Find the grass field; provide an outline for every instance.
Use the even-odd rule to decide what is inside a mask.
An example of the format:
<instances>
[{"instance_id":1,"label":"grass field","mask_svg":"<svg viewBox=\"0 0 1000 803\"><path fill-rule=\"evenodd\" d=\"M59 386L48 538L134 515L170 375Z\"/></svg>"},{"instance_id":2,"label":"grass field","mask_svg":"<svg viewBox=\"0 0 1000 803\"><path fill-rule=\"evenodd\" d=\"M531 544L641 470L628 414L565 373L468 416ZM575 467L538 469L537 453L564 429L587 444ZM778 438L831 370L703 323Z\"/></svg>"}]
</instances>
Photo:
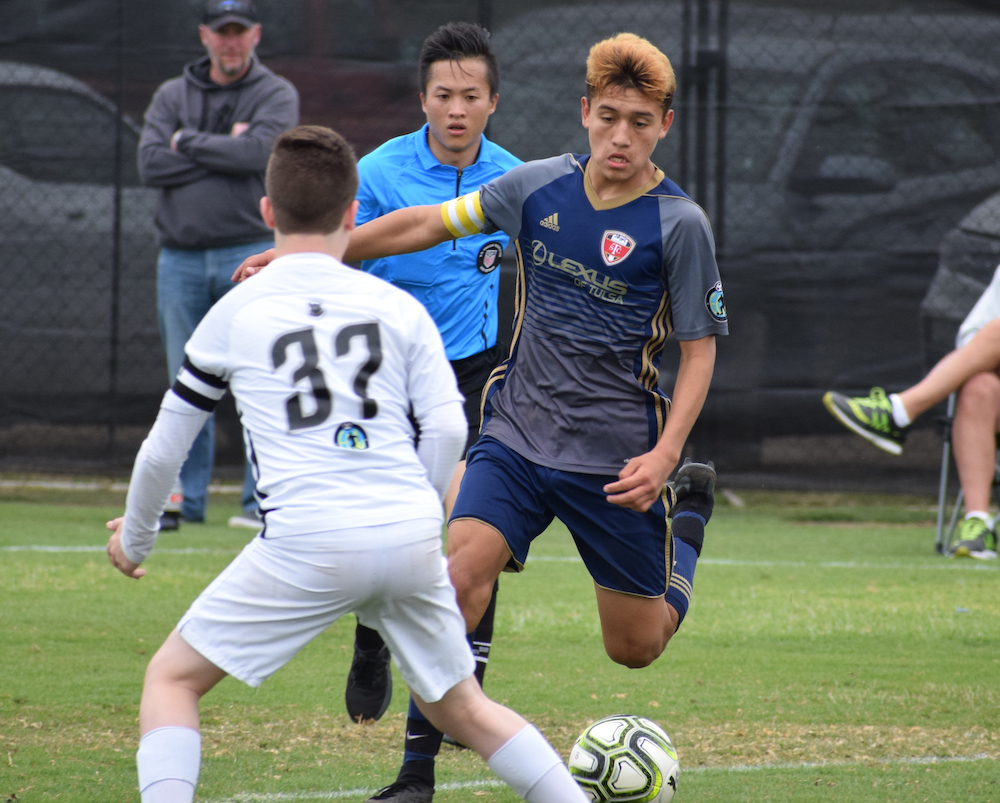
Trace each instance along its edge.
<instances>
[{"instance_id":1,"label":"grass field","mask_svg":"<svg viewBox=\"0 0 1000 803\"><path fill-rule=\"evenodd\" d=\"M591 582L564 528L555 526L536 542L526 573L502 577L494 651L486 679L487 692L533 719L564 755L585 724L611 713L640 713L656 719L672 736L681 758L678 803L737 801L931 802L1000 801L1000 567L990 562L947 560L934 555L931 500L735 491L746 505L736 508L720 498L697 573L693 609L663 657L646 670L625 670L604 657ZM138 801L134 770L138 700L145 664L187 606L251 535L224 525L236 508L234 495L216 495L208 523L162 536L142 581L129 581L110 568L103 552L105 520L119 513L124 497L119 491L38 490L6 485L0 497L0 801ZM406 695L399 684L387 716L371 727L350 723L342 707L354 622L352 616L332 627L257 691L227 679L202 702L204 747L199 802L360 800L395 777L405 721ZM437 802L516 800L473 754L445 747L439 763Z\"/></svg>"}]
</instances>

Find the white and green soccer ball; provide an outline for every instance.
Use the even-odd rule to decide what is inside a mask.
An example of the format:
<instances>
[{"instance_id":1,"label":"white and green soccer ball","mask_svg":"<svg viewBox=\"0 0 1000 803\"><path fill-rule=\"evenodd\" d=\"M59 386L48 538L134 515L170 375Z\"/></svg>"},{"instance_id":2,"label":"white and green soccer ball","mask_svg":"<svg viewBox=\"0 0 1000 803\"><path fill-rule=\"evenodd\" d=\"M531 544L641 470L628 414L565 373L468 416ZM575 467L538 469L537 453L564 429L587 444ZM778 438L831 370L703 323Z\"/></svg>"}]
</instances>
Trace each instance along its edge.
<instances>
[{"instance_id":1,"label":"white and green soccer ball","mask_svg":"<svg viewBox=\"0 0 1000 803\"><path fill-rule=\"evenodd\" d=\"M677 753L668 735L652 720L634 715L617 715L598 720L581 733L572 749L568 763L570 772L593 803L669 803L676 793L679 771Z\"/></svg>"}]
</instances>

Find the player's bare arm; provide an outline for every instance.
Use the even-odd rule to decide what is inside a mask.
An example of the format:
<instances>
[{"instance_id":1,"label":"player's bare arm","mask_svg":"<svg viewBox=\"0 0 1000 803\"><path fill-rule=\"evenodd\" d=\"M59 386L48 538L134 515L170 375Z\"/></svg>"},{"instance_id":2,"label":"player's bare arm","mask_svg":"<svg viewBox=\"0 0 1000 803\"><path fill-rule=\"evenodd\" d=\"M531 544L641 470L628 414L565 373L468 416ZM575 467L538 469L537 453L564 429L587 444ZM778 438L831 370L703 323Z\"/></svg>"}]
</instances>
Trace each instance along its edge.
<instances>
[{"instance_id":1,"label":"player's bare arm","mask_svg":"<svg viewBox=\"0 0 1000 803\"><path fill-rule=\"evenodd\" d=\"M433 204L396 210L356 228L351 232L350 243L342 259L346 262L356 262L421 251L453 238L443 221L440 204ZM275 254L273 248L248 258L235 271L232 278L234 282L242 281L257 273L274 259Z\"/></svg>"},{"instance_id":2,"label":"player's bare arm","mask_svg":"<svg viewBox=\"0 0 1000 803\"><path fill-rule=\"evenodd\" d=\"M641 512L647 511L660 495L667 479L679 461L684 444L703 406L713 376L716 348L715 335L696 340L679 342L681 354L671 407L663 433L654 449L631 459L619 474L619 480L604 486L608 501Z\"/></svg>"},{"instance_id":3,"label":"player's bare arm","mask_svg":"<svg viewBox=\"0 0 1000 803\"><path fill-rule=\"evenodd\" d=\"M124 522L124 517L119 517L107 522L106 526L112 533L106 548L110 563L127 577L138 579L145 575L146 571L126 557L121 545L121 539Z\"/></svg>"},{"instance_id":4,"label":"player's bare arm","mask_svg":"<svg viewBox=\"0 0 1000 803\"><path fill-rule=\"evenodd\" d=\"M356 228L351 234L350 243L343 259L348 262L357 262L424 250L453 238L443 222L440 203L396 210Z\"/></svg>"}]
</instances>

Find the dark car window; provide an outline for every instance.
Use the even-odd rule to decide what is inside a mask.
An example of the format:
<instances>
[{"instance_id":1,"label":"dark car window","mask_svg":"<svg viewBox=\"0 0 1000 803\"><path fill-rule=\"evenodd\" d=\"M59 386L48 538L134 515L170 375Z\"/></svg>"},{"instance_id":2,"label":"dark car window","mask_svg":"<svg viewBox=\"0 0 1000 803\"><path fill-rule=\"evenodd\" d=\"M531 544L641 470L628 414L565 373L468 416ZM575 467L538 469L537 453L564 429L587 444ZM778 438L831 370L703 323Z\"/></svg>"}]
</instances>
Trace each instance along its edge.
<instances>
[{"instance_id":1,"label":"dark car window","mask_svg":"<svg viewBox=\"0 0 1000 803\"><path fill-rule=\"evenodd\" d=\"M821 102L805 140L791 182L805 186L829 165L831 156L868 166L876 163L898 180L975 168L995 163L1000 157L1000 130L997 126L997 89L970 75L950 67L906 62L886 62L857 65L839 75Z\"/></svg>"},{"instance_id":2,"label":"dark car window","mask_svg":"<svg viewBox=\"0 0 1000 803\"><path fill-rule=\"evenodd\" d=\"M0 87L0 163L26 177L36 181L78 184L112 184L115 180L114 162L116 118L112 112L86 97L66 91L26 86ZM128 187L140 185L136 164L137 137L132 129L122 123L121 182Z\"/></svg>"}]
</instances>

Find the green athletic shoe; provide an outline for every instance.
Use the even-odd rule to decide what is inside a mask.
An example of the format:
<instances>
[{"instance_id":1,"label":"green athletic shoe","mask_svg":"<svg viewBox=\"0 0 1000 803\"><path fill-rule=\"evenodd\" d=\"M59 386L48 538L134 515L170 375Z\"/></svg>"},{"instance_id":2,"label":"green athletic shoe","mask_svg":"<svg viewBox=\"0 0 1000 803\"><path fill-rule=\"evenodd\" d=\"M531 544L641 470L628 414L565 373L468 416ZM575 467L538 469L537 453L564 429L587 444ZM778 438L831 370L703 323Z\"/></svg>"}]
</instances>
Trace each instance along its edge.
<instances>
[{"instance_id":1,"label":"green athletic shoe","mask_svg":"<svg viewBox=\"0 0 1000 803\"><path fill-rule=\"evenodd\" d=\"M997 559L997 535L981 518L973 517L962 521L959 527L958 535L959 539L951 553L952 557L970 557L980 559Z\"/></svg>"},{"instance_id":2,"label":"green athletic shoe","mask_svg":"<svg viewBox=\"0 0 1000 803\"><path fill-rule=\"evenodd\" d=\"M874 387L868 397L858 397L850 398L835 392L827 392L823 397L823 403L830 413L846 427L865 438L881 449L895 455L900 455L910 427L898 427L893 419L891 403L882 388Z\"/></svg>"}]
</instances>

